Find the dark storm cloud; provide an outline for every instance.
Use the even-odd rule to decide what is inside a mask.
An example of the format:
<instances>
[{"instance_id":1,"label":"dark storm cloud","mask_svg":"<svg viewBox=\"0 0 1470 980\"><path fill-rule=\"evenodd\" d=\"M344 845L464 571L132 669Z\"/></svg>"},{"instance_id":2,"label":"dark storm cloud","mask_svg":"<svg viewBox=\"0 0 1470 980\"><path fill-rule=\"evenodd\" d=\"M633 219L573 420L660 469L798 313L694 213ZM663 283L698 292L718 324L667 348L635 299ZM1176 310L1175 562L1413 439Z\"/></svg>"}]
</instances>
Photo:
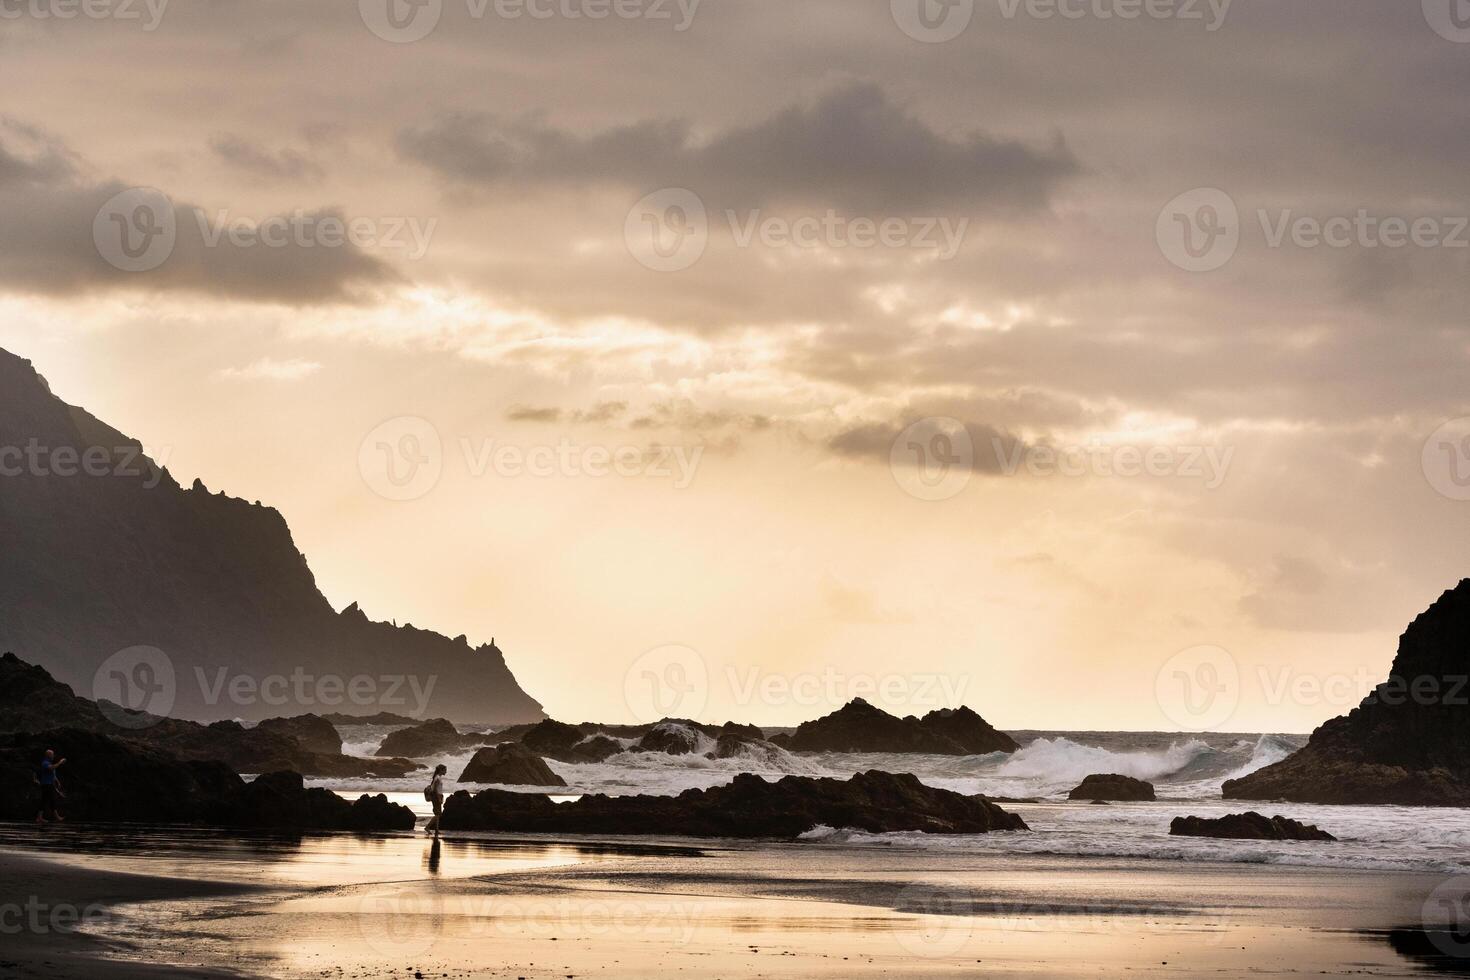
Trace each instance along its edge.
<instances>
[{"instance_id":1,"label":"dark storm cloud","mask_svg":"<svg viewBox=\"0 0 1470 980\"><path fill-rule=\"evenodd\" d=\"M210 149L216 158L237 169L261 178L276 180L316 181L324 176L324 169L308 156L288 147L278 150L266 149L235 134L220 133L209 140Z\"/></svg>"},{"instance_id":2,"label":"dark storm cloud","mask_svg":"<svg viewBox=\"0 0 1470 980\"><path fill-rule=\"evenodd\" d=\"M388 265L347 240L333 244L338 238L328 230L347 220L340 214L326 209L277 217L301 230L289 232L279 245L260 241L243 245L220 232L219 211L173 200L164 208L177 233L172 249L156 268L130 273L109 262L93 231L101 213L103 234L111 230L104 211L115 196L131 189L116 180L89 181L58 161L66 160L65 151L54 146L42 156L26 156L15 148L15 133L0 133L0 242L0 285L22 292L69 294L116 288L177 291L251 301L295 304L352 301L364 290L400 280ZM261 224L274 216L262 215Z\"/></svg>"},{"instance_id":3,"label":"dark storm cloud","mask_svg":"<svg viewBox=\"0 0 1470 980\"><path fill-rule=\"evenodd\" d=\"M838 89L809 104L786 108L751 126L730 128L705 141L698 138L688 121L649 120L582 136L535 119L503 122L484 115L453 115L401 132L398 142L401 153L456 183L490 186L535 183L610 183L636 188L687 187L719 206L822 202L848 208L905 209L946 206L1022 212L1044 207L1058 184L1079 173L1079 165L1059 136L1048 146L1036 147L974 131L954 136L934 129L906 107L895 104L877 84L855 84Z\"/></svg>"},{"instance_id":4,"label":"dark storm cloud","mask_svg":"<svg viewBox=\"0 0 1470 980\"><path fill-rule=\"evenodd\" d=\"M940 455L962 453L965 465L980 474L997 475L1009 472L1010 461L1021 457L1028 447L1022 440L987 423L968 421L961 423L971 445L968 451L961 448L953 423L933 416L854 426L828 439L827 448L836 455L850 458L872 460L887 464L895 460L919 464L922 458L915 446L927 452L937 439L946 440Z\"/></svg>"},{"instance_id":5,"label":"dark storm cloud","mask_svg":"<svg viewBox=\"0 0 1470 980\"><path fill-rule=\"evenodd\" d=\"M65 147L40 130L5 117L0 117L0 188L22 184L44 184L64 180L73 173L74 165L72 157Z\"/></svg>"}]
</instances>

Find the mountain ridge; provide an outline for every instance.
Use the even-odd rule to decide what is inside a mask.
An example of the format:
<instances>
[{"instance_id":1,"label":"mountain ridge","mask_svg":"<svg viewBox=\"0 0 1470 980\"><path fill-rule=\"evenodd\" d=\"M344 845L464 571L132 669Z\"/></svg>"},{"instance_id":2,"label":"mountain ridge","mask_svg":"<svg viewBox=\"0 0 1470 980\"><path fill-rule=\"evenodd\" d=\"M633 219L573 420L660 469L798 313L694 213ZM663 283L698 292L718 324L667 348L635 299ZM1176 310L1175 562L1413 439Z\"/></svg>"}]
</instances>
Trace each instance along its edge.
<instances>
[{"instance_id":1,"label":"mountain ridge","mask_svg":"<svg viewBox=\"0 0 1470 980\"><path fill-rule=\"evenodd\" d=\"M194 720L263 719L296 710L370 715L382 711L493 724L532 723L546 717L541 705L520 688L497 644L469 645L467 639L369 619L355 603L337 612L325 598L283 515L275 508L210 491L197 479L187 489L144 453L141 443L57 396L29 361L0 348L0 541L0 649L12 649L48 667L63 682L101 698L98 670L121 655L119 684L168 671L174 684L171 704L126 704Z\"/></svg>"}]
</instances>

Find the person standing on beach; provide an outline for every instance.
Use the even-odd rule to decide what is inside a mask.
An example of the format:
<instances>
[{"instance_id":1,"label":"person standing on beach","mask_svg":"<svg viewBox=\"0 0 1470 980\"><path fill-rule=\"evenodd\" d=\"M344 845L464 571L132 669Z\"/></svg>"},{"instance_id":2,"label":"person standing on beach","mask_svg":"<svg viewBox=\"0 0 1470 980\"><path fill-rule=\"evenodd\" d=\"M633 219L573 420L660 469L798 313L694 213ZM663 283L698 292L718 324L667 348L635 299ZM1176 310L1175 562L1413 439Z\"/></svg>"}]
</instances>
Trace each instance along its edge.
<instances>
[{"instance_id":1,"label":"person standing on beach","mask_svg":"<svg viewBox=\"0 0 1470 980\"><path fill-rule=\"evenodd\" d=\"M433 832L437 838L439 831L439 824L442 813L444 800L443 781L447 771L447 766L440 764L435 768L433 777L427 790L427 794L433 806L434 815L426 829Z\"/></svg>"},{"instance_id":2,"label":"person standing on beach","mask_svg":"<svg viewBox=\"0 0 1470 980\"><path fill-rule=\"evenodd\" d=\"M55 810L59 790L56 770L66 763L65 758L54 762L55 754L53 749L47 749L38 768L36 778L40 791L40 806L35 823L45 823L48 819L59 822L65 819Z\"/></svg>"}]
</instances>

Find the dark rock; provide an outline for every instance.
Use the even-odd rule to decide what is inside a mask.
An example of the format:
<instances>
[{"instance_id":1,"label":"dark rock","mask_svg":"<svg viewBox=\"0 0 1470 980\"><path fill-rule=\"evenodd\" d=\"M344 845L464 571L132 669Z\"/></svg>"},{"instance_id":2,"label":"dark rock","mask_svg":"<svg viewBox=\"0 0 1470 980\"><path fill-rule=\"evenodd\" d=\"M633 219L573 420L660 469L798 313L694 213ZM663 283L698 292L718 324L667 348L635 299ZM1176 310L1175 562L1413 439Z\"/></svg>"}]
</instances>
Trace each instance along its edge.
<instances>
[{"instance_id":1,"label":"dark rock","mask_svg":"<svg viewBox=\"0 0 1470 980\"><path fill-rule=\"evenodd\" d=\"M678 755L693 754L699 747L699 731L674 723L663 723L652 729L633 747L633 751Z\"/></svg>"},{"instance_id":2,"label":"dark rock","mask_svg":"<svg viewBox=\"0 0 1470 980\"><path fill-rule=\"evenodd\" d=\"M622 744L602 735L594 735L572 746L564 760L558 761L583 762L592 763L601 762L624 751Z\"/></svg>"},{"instance_id":3,"label":"dark rock","mask_svg":"<svg viewBox=\"0 0 1470 980\"><path fill-rule=\"evenodd\" d=\"M363 796L351 803L329 790L318 787L306 789L299 774L287 771L264 774L247 784L224 822L229 826L251 828L343 830L412 830L416 819L409 808L389 802L385 795Z\"/></svg>"},{"instance_id":4,"label":"dark rock","mask_svg":"<svg viewBox=\"0 0 1470 980\"><path fill-rule=\"evenodd\" d=\"M1081 784L1069 793L1069 800L1112 801L1154 801L1156 797L1154 786L1148 782L1119 774L1093 774L1086 777Z\"/></svg>"},{"instance_id":5,"label":"dark rock","mask_svg":"<svg viewBox=\"0 0 1470 980\"><path fill-rule=\"evenodd\" d=\"M479 749L459 777L460 782L548 787L567 785L565 781L548 767L544 760L518 742Z\"/></svg>"},{"instance_id":6,"label":"dark rock","mask_svg":"<svg viewBox=\"0 0 1470 980\"><path fill-rule=\"evenodd\" d=\"M293 738L303 747L314 752L330 755L342 755L342 739L333 724L320 716L311 713L294 717L265 719L255 727L260 730L274 732Z\"/></svg>"},{"instance_id":7,"label":"dark rock","mask_svg":"<svg viewBox=\"0 0 1470 980\"><path fill-rule=\"evenodd\" d=\"M156 747L183 759L223 762L235 771L258 773L288 768L308 775L344 778L372 776L397 778L419 767L416 763L402 759L366 760L314 751L302 745L296 737L268 728L248 729L235 721L222 721L207 725L176 719L124 712L110 705L105 712L98 703L75 695L69 687L53 679L45 669L25 662L9 653L0 656L0 731L41 731L58 727L72 727Z\"/></svg>"},{"instance_id":8,"label":"dark rock","mask_svg":"<svg viewBox=\"0 0 1470 980\"><path fill-rule=\"evenodd\" d=\"M1470 580L1464 580L1418 617L1402 636L1390 677L1349 714L1329 721L1315 731L1306 746L1284 760L1224 784L1222 791L1226 799L1272 800L1332 804L1384 804L1470 807Z\"/></svg>"},{"instance_id":9,"label":"dark rock","mask_svg":"<svg viewBox=\"0 0 1470 980\"><path fill-rule=\"evenodd\" d=\"M688 790L676 797L633 796L629 797L586 796L572 803L554 803L544 796L487 790L474 795L459 791L448 800L442 822L445 829L624 835L673 834L701 837L794 838L820 825L877 832L916 831L944 834L968 834L1027 829L1023 820L983 798L927 787L912 775L871 771L844 781L790 775L773 784L753 775L741 774L729 785L705 790Z\"/></svg>"},{"instance_id":10,"label":"dark rock","mask_svg":"<svg viewBox=\"0 0 1470 980\"><path fill-rule=\"evenodd\" d=\"M579 727L548 719L533 726L521 736L520 742L533 753L561 761L572 761L572 749L586 737Z\"/></svg>"},{"instance_id":11,"label":"dark rock","mask_svg":"<svg viewBox=\"0 0 1470 980\"><path fill-rule=\"evenodd\" d=\"M858 698L833 713L802 725L788 738L782 738L774 743L796 752L916 753L948 755L968 755L1015 751L1019 746L1008 736L995 730L969 708L932 711L921 719L910 716L898 718Z\"/></svg>"},{"instance_id":12,"label":"dark rock","mask_svg":"<svg viewBox=\"0 0 1470 980\"><path fill-rule=\"evenodd\" d=\"M419 725L390 733L375 752L379 756L424 758L460 752L470 748L502 740L498 735L475 733L462 735L453 724L444 719L435 719Z\"/></svg>"},{"instance_id":13,"label":"dark rock","mask_svg":"<svg viewBox=\"0 0 1470 980\"><path fill-rule=\"evenodd\" d=\"M60 729L38 734L0 734L0 819L30 821L37 815L37 791L33 778L45 750L54 749L57 758L68 761L57 771L64 795L59 808L69 822L205 823L219 826L357 830L412 829L414 822L412 810L388 802L385 796L365 797L352 804L323 788L305 789L301 775L293 772L270 773L247 784L223 763L183 760L159 748L80 729Z\"/></svg>"},{"instance_id":14,"label":"dark rock","mask_svg":"<svg viewBox=\"0 0 1470 980\"><path fill-rule=\"evenodd\" d=\"M1170 834L1176 836L1208 837L1222 839L1304 841L1336 841L1335 837L1315 827L1279 816L1268 818L1254 811L1241 814L1232 814L1215 820L1193 816L1177 817L1171 823Z\"/></svg>"},{"instance_id":15,"label":"dark rock","mask_svg":"<svg viewBox=\"0 0 1470 980\"><path fill-rule=\"evenodd\" d=\"M19 733L0 735L0 819L8 821L34 821L38 807L38 790L34 778L46 749L53 749L57 760L67 760L57 772L64 796L58 808L68 821L189 823L224 817L235 794L243 789L243 780L225 765L217 762L186 762L158 749L75 728L63 728L37 734Z\"/></svg>"},{"instance_id":16,"label":"dark rock","mask_svg":"<svg viewBox=\"0 0 1470 980\"><path fill-rule=\"evenodd\" d=\"M0 500L0 639L0 650L13 649L49 667L62 681L86 692L106 659L145 638L169 656L178 683L171 715L198 720L234 715L251 721L283 713L280 704L258 696L221 702L194 681L196 670L219 679L289 677L304 663L319 676L372 679L373 709L405 710L508 724L544 718L540 705L520 688L495 641L475 648L434 632L371 620L354 605L339 613L323 595L282 514L271 508L207 490L200 482L186 489L143 452L142 444L57 398L27 360L0 350L0 446L40 445L55 453L65 449L108 468L109 477L60 479L28 466L5 478ZM312 711L324 703L310 689L295 709ZM67 723L59 717L42 726L40 730Z\"/></svg>"}]
</instances>

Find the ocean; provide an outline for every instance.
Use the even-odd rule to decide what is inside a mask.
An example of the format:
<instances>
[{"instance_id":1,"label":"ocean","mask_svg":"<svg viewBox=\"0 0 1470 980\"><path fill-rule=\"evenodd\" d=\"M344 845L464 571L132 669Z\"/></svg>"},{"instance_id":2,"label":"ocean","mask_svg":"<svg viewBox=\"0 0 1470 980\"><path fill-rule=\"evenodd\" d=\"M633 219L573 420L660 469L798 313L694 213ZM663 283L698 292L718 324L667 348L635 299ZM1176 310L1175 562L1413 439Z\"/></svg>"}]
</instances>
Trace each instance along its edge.
<instances>
[{"instance_id":1,"label":"ocean","mask_svg":"<svg viewBox=\"0 0 1470 980\"><path fill-rule=\"evenodd\" d=\"M720 760L703 757L715 744L703 736L699 752L680 756L625 751L598 764L547 763L569 784L554 791L558 799L593 793L666 795L729 783L738 772L752 772L772 781L791 774L843 778L868 769L913 773L926 784L965 793L1036 801L1002 804L1025 818L1032 831L979 835L873 834L817 827L803 838L810 847L865 846L969 854L1014 854L1131 858L1176 862L1219 862L1454 874L1470 873L1470 810L1310 805L1222 800L1221 784L1284 758L1307 741L1305 736L1270 734L1024 731L1011 733L1022 746L1016 753L961 757L902 754L793 754L775 747L752 747L745 757ZM1337 843L1226 841L1168 836L1169 821L1180 815L1216 816L1253 809L1316 824L1339 838ZM1155 802L1098 804L1067 802L1065 794L1091 773L1118 773L1153 782L1159 799ZM383 792L427 818L422 773L398 779L310 780L347 796ZM342 729L346 753L370 756L391 728L353 725ZM451 781L464 769L474 751L432 760L446 764ZM450 782L448 789L479 790L485 786ZM674 828L657 828L661 836L676 836Z\"/></svg>"}]
</instances>

